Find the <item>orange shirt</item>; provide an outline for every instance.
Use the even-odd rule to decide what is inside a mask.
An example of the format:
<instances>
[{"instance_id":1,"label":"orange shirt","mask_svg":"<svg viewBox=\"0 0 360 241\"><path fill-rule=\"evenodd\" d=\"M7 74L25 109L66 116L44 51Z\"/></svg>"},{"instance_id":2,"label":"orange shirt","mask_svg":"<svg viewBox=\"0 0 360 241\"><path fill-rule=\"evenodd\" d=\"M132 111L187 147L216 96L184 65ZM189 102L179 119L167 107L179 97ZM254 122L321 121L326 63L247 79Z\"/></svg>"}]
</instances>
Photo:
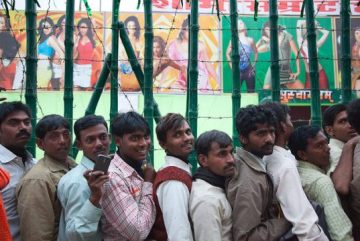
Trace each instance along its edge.
<instances>
[{"instance_id":1,"label":"orange shirt","mask_svg":"<svg viewBox=\"0 0 360 241\"><path fill-rule=\"evenodd\" d=\"M0 194L0 241L9 241L13 240L11 238L10 230L8 225L7 218L4 207L1 192ZM9 183L10 177L9 175L4 169L0 168L0 190L1 190Z\"/></svg>"}]
</instances>

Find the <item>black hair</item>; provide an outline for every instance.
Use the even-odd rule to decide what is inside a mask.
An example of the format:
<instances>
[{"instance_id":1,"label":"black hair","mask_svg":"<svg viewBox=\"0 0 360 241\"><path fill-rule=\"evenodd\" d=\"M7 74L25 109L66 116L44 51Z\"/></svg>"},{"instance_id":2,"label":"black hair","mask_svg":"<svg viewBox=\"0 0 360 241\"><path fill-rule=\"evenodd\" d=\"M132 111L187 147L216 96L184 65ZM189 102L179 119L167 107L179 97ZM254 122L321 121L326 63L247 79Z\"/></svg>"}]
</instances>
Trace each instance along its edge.
<instances>
[{"instance_id":1,"label":"black hair","mask_svg":"<svg viewBox=\"0 0 360 241\"><path fill-rule=\"evenodd\" d=\"M55 27L59 29L59 31L58 35L66 29L63 29L62 22L65 18L65 15L62 15L58 20L55 26Z\"/></svg>"},{"instance_id":2,"label":"black hair","mask_svg":"<svg viewBox=\"0 0 360 241\"><path fill-rule=\"evenodd\" d=\"M39 37L39 43L41 43L48 39L50 36L54 34L54 22L51 18L47 17L46 17L42 19L41 19L39 23L38 31ZM44 31L44 26L45 22L49 23L51 26L51 32L47 35L45 35L43 29Z\"/></svg>"},{"instance_id":3,"label":"black hair","mask_svg":"<svg viewBox=\"0 0 360 241\"><path fill-rule=\"evenodd\" d=\"M161 54L162 56L164 52L166 47L166 44L164 40L161 36L154 36L153 39L154 44L155 42L158 43L161 49Z\"/></svg>"},{"instance_id":4,"label":"black hair","mask_svg":"<svg viewBox=\"0 0 360 241\"><path fill-rule=\"evenodd\" d=\"M250 132L255 131L257 128L257 124L267 124L276 128L276 124L277 120L275 116L272 111L269 110L260 105L261 106L248 105L250 106L248 106L244 108L240 108L236 116L236 128L239 135L248 136Z\"/></svg>"},{"instance_id":5,"label":"black hair","mask_svg":"<svg viewBox=\"0 0 360 241\"><path fill-rule=\"evenodd\" d=\"M212 143L218 143L219 147L221 148L225 148L230 145L232 144L232 140L229 135L224 132L217 130L210 130L212 131L207 131L201 134L197 139L195 144L195 148L197 155L198 155L202 154L207 156L211 148Z\"/></svg>"},{"instance_id":6,"label":"black hair","mask_svg":"<svg viewBox=\"0 0 360 241\"><path fill-rule=\"evenodd\" d=\"M359 134L360 134L360 99L357 99L350 102L347 107L348 119L348 121L355 131Z\"/></svg>"},{"instance_id":7,"label":"black hair","mask_svg":"<svg viewBox=\"0 0 360 241\"><path fill-rule=\"evenodd\" d=\"M176 113L168 113L166 116L162 117L158 124L157 123L156 130L157 138L160 143L165 143L166 141L167 132L171 130L174 130L182 127L182 126L185 121L187 123L186 119L180 114Z\"/></svg>"},{"instance_id":8,"label":"black hair","mask_svg":"<svg viewBox=\"0 0 360 241\"><path fill-rule=\"evenodd\" d=\"M346 105L344 104L335 104L335 105L328 107L323 113L323 124L324 130L326 126L331 126L333 125L337 115L341 112L346 111Z\"/></svg>"},{"instance_id":9,"label":"black hair","mask_svg":"<svg viewBox=\"0 0 360 241\"><path fill-rule=\"evenodd\" d=\"M74 132L77 140L80 140L80 133L81 131L100 124L104 125L108 131L108 126L106 121L105 120L102 116L94 115L87 115L77 120L74 125Z\"/></svg>"},{"instance_id":10,"label":"black hair","mask_svg":"<svg viewBox=\"0 0 360 241\"><path fill-rule=\"evenodd\" d=\"M277 131L280 131L281 127L281 122L286 122L287 116L290 112L290 108L286 105L279 103L280 102L267 101L260 105L267 109L271 111L272 111L276 118L276 125Z\"/></svg>"},{"instance_id":11,"label":"black hair","mask_svg":"<svg viewBox=\"0 0 360 241\"><path fill-rule=\"evenodd\" d=\"M126 18L124 22L125 28L127 33L129 33L127 27L128 22L132 22L131 21L135 23L135 31L134 35L137 40L139 40L140 36L140 25L137 17L135 16L130 16Z\"/></svg>"},{"instance_id":12,"label":"black hair","mask_svg":"<svg viewBox=\"0 0 360 241\"><path fill-rule=\"evenodd\" d=\"M87 28L87 30L86 34L92 44L93 48L95 48L96 44L96 43L94 39L94 35L92 29L92 24L90 19L88 18L84 18L80 19L77 25L78 32L78 36L81 37L80 30L80 26L81 24L85 24Z\"/></svg>"},{"instance_id":13,"label":"black hair","mask_svg":"<svg viewBox=\"0 0 360 241\"><path fill-rule=\"evenodd\" d=\"M148 125L144 118L141 115L134 111L128 111L130 112L123 113L119 113L113 120L111 124L111 134L114 136L122 137L126 134L132 133L138 131L142 131L146 134L150 134L150 130Z\"/></svg>"},{"instance_id":14,"label":"black hair","mask_svg":"<svg viewBox=\"0 0 360 241\"><path fill-rule=\"evenodd\" d=\"M45 136L47 132L55 130L62 127L70 131L70 125L67 119L62 116L54 114L49 115L45 116L44 116L37 124L35 128L35 133L37 138L43 139Z\"/></svg>"},{"instance_id":15,"label":"black hair","mask_svg":"<svg viewBox=\"0 0 360 241\"><path fill-rule=\"evenodd\" d=\"M0 126L4 120L11 114L15 112L23 111L24 112L31 118L30 108L25 104L19 101L15 101L11 102L2 102L0 105Z\"/></svg>"},{"instance_id":16,"label":"black hair","mask_svg":"<svg viewBox=\"0 0 360 241\"><path fill-rule=\"evenodd\" d=\"M307 149L308 143L308 139L311 138L315 138L317 134L321 131L320 127L316 126L311 126L307 125L305 126L301 126L295 129L293 133L290 136L288 142L288 147L297 160L298 160L302 159L297 155L298 151L304 151Z\"/></svg>"}]
</instances>

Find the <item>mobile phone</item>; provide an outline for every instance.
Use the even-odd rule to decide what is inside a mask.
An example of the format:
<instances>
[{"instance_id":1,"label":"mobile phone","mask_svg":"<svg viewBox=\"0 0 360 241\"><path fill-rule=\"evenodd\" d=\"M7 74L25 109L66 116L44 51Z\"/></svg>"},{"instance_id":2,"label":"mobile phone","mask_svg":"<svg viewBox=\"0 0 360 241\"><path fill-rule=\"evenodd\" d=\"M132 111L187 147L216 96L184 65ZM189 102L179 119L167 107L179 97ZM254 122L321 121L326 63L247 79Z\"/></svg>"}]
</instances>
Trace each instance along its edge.
<instances>
[{"instance_id":1,"label":"mobile phone","mask_svg":"<svg viewBox=\"0 0 360 241\"><path fill-rule=\"evenodd\" d=\"M96 162L94 166L94 171L104 171L102 172L107 173L108 169L112 159L112 157L110 156L99 154L97 158Z\"/></svg>"}]
</instances>

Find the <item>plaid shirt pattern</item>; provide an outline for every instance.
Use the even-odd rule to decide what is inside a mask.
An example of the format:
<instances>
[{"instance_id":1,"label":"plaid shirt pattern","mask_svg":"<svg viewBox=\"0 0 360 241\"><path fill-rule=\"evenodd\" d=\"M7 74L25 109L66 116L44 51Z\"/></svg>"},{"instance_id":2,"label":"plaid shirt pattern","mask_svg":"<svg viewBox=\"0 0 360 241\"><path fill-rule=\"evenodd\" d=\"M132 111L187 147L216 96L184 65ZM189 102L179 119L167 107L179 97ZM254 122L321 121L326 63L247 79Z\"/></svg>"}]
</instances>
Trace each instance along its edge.
<instances>
[{"instance_id":1,"label":"plaid shirt pattern","mask_svg":"<svg viewBox=\"0 0 360 241\"><path fill-rule=\"evenodd\" d=\"M316 166L308 162L302 161L298 161L298 168L303 188L306 195L309 199L317 202L323 206L325 214L325 218L328 229L330 235L332 240L337 241L353 241L352 232L352 226L351 222L345 213L340 203L336 192L330 177L327 176L323 170Z\"/></svg>"},{"instance_id":2,"label":"plaid shirt pattern","mask_svg":"<svg viewBox=\"0 0 360 241\"><path fill-rule=\"evenodd\" d=\"M102 229L104 233L104 241L119 241L128 240L130 241L145 240L151 229L155 220L155 207L152 195L152 183L146 182L138 175L134 169L127 164L116 154L109 167L109 182L104 184L101 205L103 210L102 225Z\"/></svg>"}]
</instances>

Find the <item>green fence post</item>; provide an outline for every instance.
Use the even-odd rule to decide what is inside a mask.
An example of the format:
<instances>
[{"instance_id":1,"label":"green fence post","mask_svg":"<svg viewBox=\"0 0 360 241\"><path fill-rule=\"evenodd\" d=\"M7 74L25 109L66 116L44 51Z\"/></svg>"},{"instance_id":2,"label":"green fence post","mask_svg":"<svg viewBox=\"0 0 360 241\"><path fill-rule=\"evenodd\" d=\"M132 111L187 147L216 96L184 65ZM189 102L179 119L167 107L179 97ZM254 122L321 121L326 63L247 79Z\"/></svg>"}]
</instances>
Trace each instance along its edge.
<instances>
[{"instance_id":1,"label":"green fence post","mask_svg":"<svg viewBox=\"0 0 360 241\"><path fill-rule=\"evenodd\" d=\"M279 53L278 30L278 19L277 0L270 0L270 9L269 13L270 27L270 42L271 64L271 72L272 94L272 100L280 102L280 76L279 69L280 71L279 64Z\"/></svg>"},{"instance_id":2,"label":"green fence post","mask_svg":"<svg viewBox=\"0 0 360 241\"><path fill-rule=\"evenodd\" d=\"M33 126L31 138L28 145L28 150L35 158L36 154L35 133L35 128L37 117L37 110L36 106L37 100L37 57L36 34L37 29L36 24L36 8L34 0L26 0L25 12L26 18L26 42L27 46L26 51L27 55L26 60L26 90L25 97L26 103L30 108L32 117L31 122L32 126Z\"/></svg>"},{"instance_id":3,"label":"green fence post","mask_svg":"<svg viewBox=\"0 0 360 241\"><path fill-rule=\"evenodd\" d=\"M73 126L73 67L73 51L74 43L73 39L74 27L74 18L75 0L68 0L66 3L65 27L65 70L64 77L65 75L64 82L64 98L63 96L64 104L64 116L69 122L70 126ZM69 156L76 157L77 149L75 145L73 145L70 151Z\"/></svg>"},{"instance_id":4,"label":"green fence post","mask_svg":"<svg viewBox=\"0 0 360 241\"><path fill-rule=\"evenodd\" d=\"M121 39L123 45L129 60L130 64L140 86L142 92L144 95L144 74L139 63L137 59L133 48L126 32L125 27L123 22L119 22L120 35L120 39ZM158 105L154 99L153 98L152 103L153 103L154 117L155 122L157 123L160 121L161 115Z\"/></svg>"},{"instance_id":5,"label":"green fence post","mask_svg":"<svg viewBox=\"0 0 360 241\"><path fill-rule=\"evenodd\" d=\"M233 90L232 91L232 135L234 146L240 146L238 135L236 128L236 116L240 108L241 103L240 82L240 72L239 63L240 61L239 46L238 23L237 0L230 0L230 9L231 31L231 45L232 49L231 53L232 71Z\"/></svg>"},{"instance_id":6,"label":"green fence post","mask_svg":"<svg viewBox=\"0 0 360 241\"><path fill-rule=\"evenodd\" d=\"M119 6L120 0L113 0L113 4L112 19L112 47L111 51L112 55L111 68L111 79L110 102L110 122L117 115L118 111L118 47L119 31L118 27L119 11ZM110 152L115 152L116 148L116 146L114 142L112 142L110 146Z\"/></svg>"},{"instance_id":7,"label":"green fence post","mask_svg":"<svg viewBox=\"0 0 360 241\"><path fill-rule=\"evenodd\" d=\"M195 138L197 137L197 129L198 107L198 97L197 93L198 81L198 33L199 29L198 20L198 1L191 1L190 27L191 34L190 37L190 53L189 60L190 58L189 75L189 87L190 91L189 104L189 112L188 114L190 127ZM193 173L197 168L197 163L194 151L190 156L189 160L192 166Z\"/></svg>"},{"instance_id":8,"label":"green fence post","mask_svg":"<svg viewBox=\"0 0 360 241\"><path fill-rule=\"evenodd\" d=\"M313 0L307 0L305 4L306 14L306 25L308 29L307 40L308 45L309 67L310 72L311 94L311 124L316 125L321 127L321 116L320 99L319 80L318 67L317 46L316 31L314 17L314 7Z\"/></svg>"},{"instance_id":9,"label":"green fence post","mask_svg":"<svg viewBox=\"0 0 360 241\"><path fill-rule=\"evenodd\" d=\"M153 72L153 32L152 27L153 29L152 16L152 0L144 0L145 24L145 35L144 70L144 117L148 124L150 129L150 135L152 143L154 142L153 133L153 117L154 113L153 106L153 76L152 78ZM149 152L150 158L150 163L154 166L154 147L153 143Z\"/></svg>"},{"instance_id":10,"label":"green fence post","mask_svg":"<svg viewBox=\"0 0 360 241\"><path fill-rule=\"evenodd\" d=\"M341 59L342 67L341 73L342 77L341 87L342 93L342 102L346 104L350 102L352 94L351 85L351 61L350 38L350 0L341 0L341 10L340 12L342 28L341 29L341 49L342 55Z\"/></svg>"}]
</instances>

